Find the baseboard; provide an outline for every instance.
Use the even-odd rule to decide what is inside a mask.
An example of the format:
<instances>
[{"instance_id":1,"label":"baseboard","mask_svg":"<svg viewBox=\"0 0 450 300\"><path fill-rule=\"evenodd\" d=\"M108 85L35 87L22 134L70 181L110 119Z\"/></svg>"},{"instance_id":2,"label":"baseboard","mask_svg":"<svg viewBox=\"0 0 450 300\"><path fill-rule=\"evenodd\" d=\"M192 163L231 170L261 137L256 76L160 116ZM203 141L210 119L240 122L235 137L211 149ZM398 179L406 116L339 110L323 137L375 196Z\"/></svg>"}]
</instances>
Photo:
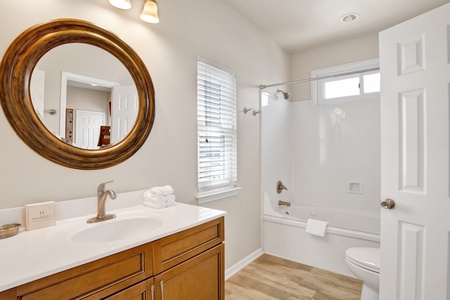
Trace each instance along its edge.
<instances>
[{"instance_id":1,"label":"baseboard","mask_svg":"<svg viewBox=\"0 0 450 300\"><path fill-rule=\"evenodd\" d=\"M226 280L235 274L246 266L253 261L263 254L262 248L260 248L255 251L240 261L225 270L225 280Z\"/></svg>"}]
</instances>

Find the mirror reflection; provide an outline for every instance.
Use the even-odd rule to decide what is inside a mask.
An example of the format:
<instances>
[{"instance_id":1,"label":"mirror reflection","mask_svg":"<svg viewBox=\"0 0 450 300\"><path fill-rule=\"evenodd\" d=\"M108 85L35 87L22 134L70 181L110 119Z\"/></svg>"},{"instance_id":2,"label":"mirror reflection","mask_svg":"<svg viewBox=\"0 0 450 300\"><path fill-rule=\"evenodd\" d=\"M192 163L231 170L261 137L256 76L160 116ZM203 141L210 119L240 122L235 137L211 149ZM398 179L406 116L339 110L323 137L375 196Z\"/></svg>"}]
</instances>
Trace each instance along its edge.
<instances>
[{"instance_id":1,"label":"mirror reflection","mask_svg":"<svg viewBox=\"0 0 450 300\"><path fill-rule=\"evenodd\" d=\"M139 100L134 82L128 71L121 62L108 52L102 49L88 44L74 43L60 45L52 49L41 58L33 71L30 86L30 93L36 113L47 129L61 140L76 147L84 149L97 149L110 146L120 141L127 136L135 123L139 107Z\"/></svg>"}]
</instances>

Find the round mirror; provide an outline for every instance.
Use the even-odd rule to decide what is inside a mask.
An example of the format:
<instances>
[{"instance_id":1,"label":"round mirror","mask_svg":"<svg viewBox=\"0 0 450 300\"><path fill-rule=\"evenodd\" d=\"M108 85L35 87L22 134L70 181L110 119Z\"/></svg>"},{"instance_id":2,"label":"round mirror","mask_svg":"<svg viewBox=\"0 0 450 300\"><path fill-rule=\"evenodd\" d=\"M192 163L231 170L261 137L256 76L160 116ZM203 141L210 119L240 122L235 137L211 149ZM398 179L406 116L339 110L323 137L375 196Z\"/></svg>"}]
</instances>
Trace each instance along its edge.
<instances>
[{"instance_id":1,"label":"round mirror","mask_svg":"<svg viewBox=\"0 0 450 300\"><path fill-rule=\"evenodd\" d=\"M85 21L70 19L61 19L32 27L20 35L9 47L0 66L0 82L3 88L0 92L0 100L7 119L20 138L37 153L54 162L68 167L80 169L99 169L113 166L129 158L143 145L151 130L154 119L154 89L150 75L140 57L125 43L110 32Z\"/></svg>"},{"instance_id":2,"label":"round mirror","mask_svg":"<svg viewBox=\"0 0 450 300\"><path fill-rule=\"evenodd\" d=\"M47 129L60 139L71 145L84 149L97 149L110 146L119 142L128 135L135 123L139 105L136 88L133 79L122 63L116 58L101 48L79 43L70 43L53 48L40 59L32 73L30 88L32 102L38 116ZM110 134L102 135L101 127Z\"/></svg>"}]
</instances>

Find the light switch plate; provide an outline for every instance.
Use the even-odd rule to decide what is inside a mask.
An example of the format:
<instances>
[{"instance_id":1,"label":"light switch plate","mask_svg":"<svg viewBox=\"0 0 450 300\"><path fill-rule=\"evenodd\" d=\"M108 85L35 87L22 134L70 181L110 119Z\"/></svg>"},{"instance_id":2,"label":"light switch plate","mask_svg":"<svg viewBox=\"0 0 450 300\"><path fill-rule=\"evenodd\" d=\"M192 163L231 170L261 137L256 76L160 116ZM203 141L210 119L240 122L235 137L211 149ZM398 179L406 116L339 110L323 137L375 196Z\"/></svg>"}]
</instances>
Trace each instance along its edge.
<instances>
[{"instance_id":1,"label":"light switch plate","mask_svg":"<svg viewBox=\"0 0 450 300\"><path fill-rule=\"evenodd\" d=\"M55 225L55 202L43 202L42 203L30 204L25 205L25 210L26 230L32 230L36 229Z\"/></svg>"}]
</instances>

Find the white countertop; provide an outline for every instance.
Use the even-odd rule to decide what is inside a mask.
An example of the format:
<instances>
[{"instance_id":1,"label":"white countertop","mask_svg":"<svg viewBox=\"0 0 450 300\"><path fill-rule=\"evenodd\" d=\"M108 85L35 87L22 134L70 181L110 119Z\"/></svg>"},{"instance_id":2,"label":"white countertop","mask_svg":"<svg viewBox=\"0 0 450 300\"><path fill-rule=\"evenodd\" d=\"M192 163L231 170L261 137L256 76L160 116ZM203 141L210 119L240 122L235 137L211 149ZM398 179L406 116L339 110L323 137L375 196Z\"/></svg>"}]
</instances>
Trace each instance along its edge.
<instances>
[{"instance_id":1,"label":"white countertop","mask_svg":"<svg viewBox=\"0 0 450 300\"><path fill-rule=\"evenodd\" d=\"M106 212L117 214L115 219L87 225L86 220L96 214L96 212L86 212L92 208L87 209L81 204L94 202L94 210L96 206L96 198L81 199L58 203L56 208L57 222L55 226L29 231L21 231L15 236L0 240L0 292L19 285L113 254L138 246L207 222L225 215L227 212L190 205L178 203L174 206L162 209L154 209L140 205L140 197L142 191L119 194L116 200L122 208L113 209L106 207ZM70 236L85 229L107 222L117 222L132 217L154 218L162 221L162 226L150 232L136 234L131 232L129 237L109 242L78 244L70 240ZM12 214L18 216L22 211L10 210L5 213L0 212L0 223L6 223L2 218L7 212L10 219ZM77 206L84 210L73 209ZM132 206L126 208L127 204Z\"/></svg>"}]
</instances>

